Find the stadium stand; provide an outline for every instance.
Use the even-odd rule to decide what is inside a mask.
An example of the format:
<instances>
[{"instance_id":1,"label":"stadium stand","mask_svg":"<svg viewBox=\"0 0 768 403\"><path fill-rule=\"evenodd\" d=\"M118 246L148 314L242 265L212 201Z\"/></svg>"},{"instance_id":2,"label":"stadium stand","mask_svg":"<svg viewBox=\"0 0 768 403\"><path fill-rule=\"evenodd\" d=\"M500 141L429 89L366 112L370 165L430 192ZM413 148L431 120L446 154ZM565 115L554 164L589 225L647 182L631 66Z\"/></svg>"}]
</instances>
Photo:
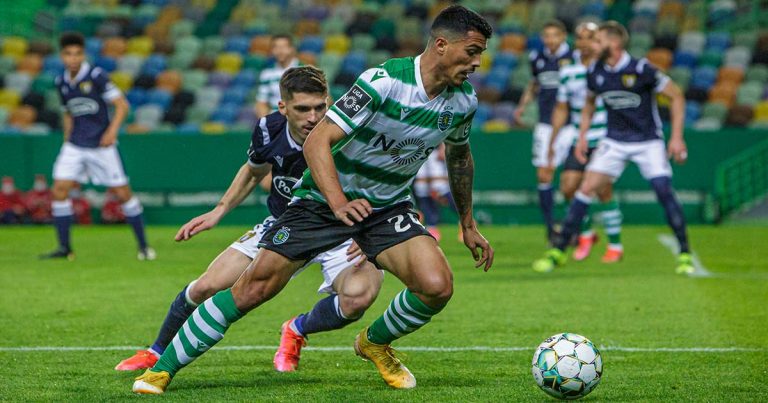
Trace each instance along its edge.
<instances>
[{"instance_id":1,"label":"stadium stand","mask_svg":"<svg viewBox=\"0 0 768 403\"><path fill-rule=\"evenodd\" d=\"M54 17L55 27L46 35L6 35L0 38L0 133L46 133L59 129L57 97L52 79L64 69L55 50L57 33L73 29L87 35L86 53L91 62L109 72L116 85L124 91L133 108L124 131L131 134L153 131L217 133L248 128L255 120L253 109L260 71L274 63L269 57L270 34L285 33L295 36L299 59L324 69L332 86L332 95L338 97L364 69L392 57L417 53L426 37L427 21L447 3L433 0L371 1L346 2L330 1L302 2L301 8L286 0L49 0L41 13ZM480 70L470 77L481 102L474 125L487 131L505 131L514 126L512 111L531 75L526 52L543 47L536 33L547 20L558 17L570 28L582 20L617 19L631 29L630 54L644 56L669 74L685 90L688 101L686 125L701 130L718 130L725 125L764 127L768 122L768 32L759 28L757 12L749 7L750 1L599 0L494 2L478 0L463 2L490 17L496 30ZM538 111L531 107L525 118L532 121Z\"/></svg>"}]
</instances>

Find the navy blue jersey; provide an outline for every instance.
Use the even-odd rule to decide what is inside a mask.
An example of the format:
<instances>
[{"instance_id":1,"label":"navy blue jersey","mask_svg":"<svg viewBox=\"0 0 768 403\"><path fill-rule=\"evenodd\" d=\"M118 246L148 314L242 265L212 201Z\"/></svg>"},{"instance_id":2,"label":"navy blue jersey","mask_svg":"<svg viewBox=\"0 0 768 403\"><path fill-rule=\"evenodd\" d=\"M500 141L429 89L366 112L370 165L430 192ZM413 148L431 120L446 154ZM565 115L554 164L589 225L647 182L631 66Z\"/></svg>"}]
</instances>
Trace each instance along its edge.
<instances>
[{"instance_id":1,"label":"navy blue jersey","mask_svg":"<svg viewBox=\"0 0 768 403\"><path fill-rule=\"evenodd\" d=\"M587 85L591 93L599 96L603 99L607 112L607 137L621 142L638 142L663 138L662 127L656 103L656 93L662 90L669 83L669 78L654 67L645 58L635 59L625 52L617 64L613 68L599 61L590 66L587 75Z\"/></svg>"},{"instance_id":2,"label":"navy blue jersey","mask_svg":"<svg viewBox=\"0 0 768 403\"><path fill-rule=\"evenodd\" d=\"M107 102L115 99L121 96L121 92L109 79L108 74L98 67L92 67L85 61L74 79L70 80L68 71L57 77L55 83L60 95L64 110L72 116L73 125L69 140L72 144L82 147L94 148L98 146L103 134L110 122Z\"/></svg>"},{"instance_id":3,"label":"navy blue jersey","mask_svg":"<svg viewBox=\"0 0 768 403\"><path fill-rule=\"evenodd\" d=\"M278 112L274 112L259 120L258 125L254 128L251 142L248 152L248 162L253 166L261 165L267 163L272 164L272 184L270 194L267 202L269 211L273 217L278 217L283 214L292 197L292 189L307 168L307 164L304 158L302 146L297 144L290 135L286 117Z\"/></svg>"},{"instance_id":4,"label":"navy blue jersey","mask_svg":"<svg viewBox=\"0 0 768 403\"><path fill-rule=\"evenodd\" d=\"M532 75L539 85L539 89L537 98L539 111L539 123L551 124L551 118L554 107L556 103L557 90L560 82L559 69L574 62L573 52L566 43L563 43L553 55L546 47L543 51L532 51L529 56L531 67Z\"/></svg>"}]
</instances>

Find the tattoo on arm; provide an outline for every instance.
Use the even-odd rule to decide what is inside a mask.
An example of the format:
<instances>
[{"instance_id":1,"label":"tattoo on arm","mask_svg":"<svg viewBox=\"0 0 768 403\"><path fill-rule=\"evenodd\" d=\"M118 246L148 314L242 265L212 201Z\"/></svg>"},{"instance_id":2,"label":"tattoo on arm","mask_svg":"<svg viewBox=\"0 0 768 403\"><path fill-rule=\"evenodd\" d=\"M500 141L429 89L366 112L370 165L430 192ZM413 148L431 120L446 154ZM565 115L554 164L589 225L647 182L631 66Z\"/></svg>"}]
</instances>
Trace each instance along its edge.
<instances>
[{"instance_id":1,"label":"tattoo on arm","mask_svg":"<svg viewBox=\"0 0 768 403\"><path fill-rule=\"evenodd\" d=\"M474 171L474 164L469 144L462 145L447 145L446 150L446 161L450 184L451 191L460 217L463 218L472 213L472 191Z\"/></svg>"}]
</instances>

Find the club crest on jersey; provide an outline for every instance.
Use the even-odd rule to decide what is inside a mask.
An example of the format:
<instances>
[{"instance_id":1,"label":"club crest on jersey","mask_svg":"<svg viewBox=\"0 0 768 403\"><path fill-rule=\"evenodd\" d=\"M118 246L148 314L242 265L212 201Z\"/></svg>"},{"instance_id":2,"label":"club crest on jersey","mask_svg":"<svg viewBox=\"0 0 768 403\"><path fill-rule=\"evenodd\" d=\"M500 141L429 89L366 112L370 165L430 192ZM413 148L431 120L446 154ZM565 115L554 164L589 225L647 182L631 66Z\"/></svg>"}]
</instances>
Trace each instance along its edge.
<instances>
[{"instance_id":1,"label":"club crest on jersey","mask_svg":"<svg viewBox=\"0 0 768 403\"><path fill-rule=\"evenodd\" d=\"M84 94L88 94L90 93L92 89L92 85L91 82L87 81L83 82L81 82L79 86L80 87L80 91Z\"/></svg>"},{"instance_id":2,"label":"club crest on jersey","mask_svg":"<svg viewBox=\"0 0 768 403\"><path fill-rule=\"evenodd\" d=\"M284 226L275 234L272 240L272 241L275 245L279 245L285 243L289 238L290 237L289 228Z\"/></svg>"},{"instance_id":3,"label":"club crest on jersey","mask_svg":"<svg viewBox=\"0 0 768 403\"><path fill-rule=\"evenodd\" d=\"M636 81L636 75L634 74L624 74L626 75L622 75L622 81L623 85L627 88L629 88L633 87Z\"/></svg>"},{"instance_id":4,"label":"club crest on jersey","mask_svg":"<svg viewBox=\"0 0 768 403\"><path fill-rule=\"evenodd\" d=\"M442 132L448 129L451 125L453 121L454 115L450 109L446 109L438 115L438 129Z\"/></svg>"},{"instance_id":5,"label":"club crest on jersey","mask_svg":"<svg viewBox=\"0 0 768 403\"><path fill-rule=\"evenodd\" d=\"M353 85L347 93L334 104L338 110L349 118L352 118L358 114L373 98L365 92L359 85Z\"/></svg>"}]
</instances>

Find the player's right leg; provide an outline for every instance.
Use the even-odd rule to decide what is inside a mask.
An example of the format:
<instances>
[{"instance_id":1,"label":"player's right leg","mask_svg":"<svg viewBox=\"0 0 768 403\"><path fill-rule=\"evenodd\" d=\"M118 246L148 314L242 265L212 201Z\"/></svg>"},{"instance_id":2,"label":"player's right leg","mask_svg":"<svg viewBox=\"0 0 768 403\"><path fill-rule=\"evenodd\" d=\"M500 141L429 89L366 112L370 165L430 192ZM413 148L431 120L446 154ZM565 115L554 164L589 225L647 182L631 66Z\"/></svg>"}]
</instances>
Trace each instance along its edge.
<instances>
[{"instance_id":1,"label":"player's right leg","mask_svg":"<svg viewBox=\"0 0 768 403\"><path fill-rule=\"evenodd\" d=\"M69 192L74 186L77 180L83 178L85 167L84 162L86 151L69 143L65 142L62 146L53 167L53 175L54 183L52 189L52 206L53 223L57 233L58 247L54 251L40 256L40 258L65 258L72 261L74 257L70 241L70 228L74 220L74 213L71 199L69 197Z\"/></svg>"},{"instance_id":2,"label":"player's right leg","mask_svg":"<svg viewBox=\"0 0 768 403\"><path fill-rule=\"evenodd\" d=\"M575 160L575 156L573 156L573 149L565 163L563 172L560 177L561 191L568 202L572 200L583 178L583 169L584 165ZM598 240L596 233L592 230L592 220L588 213L582 221L578 238L578 244L573 253L574 260L579 261L586 259L590 254L593 246ZM573 165L574 161L581 169Z\"/></svg>"},{"instance_id":3,"label":"player's right leg","mask_svg":"<svg viewBox=\"0 0 768 403\"><path fill-rule=\"evenodd\" d=\"M377 263L396 276L406 285L406 289L397 294L384 313L358 335L354 345L358 355L372 361L387 384L395 388L412 388L416 386L416 380L412 373L400 362L391 346L392 342L423 327L446 306L453 293L453 276L447 261L434 239L426 236L416 236L389 248L380 253L376 258Z\"/></svg>"},{"instance_id":4,"label":"player's right leg","mask_svg":"<svg viewBox=\"0 0 768 403\"><path fill-rule=\"evenodd\" d=\"M537 189L539 201L539 205L546 230L547 239L551 242L554 231L554 191L552 184L554 173L554 167L550 167L548 159L548 147L551 136L552 127L547 124L538 123L534 128L532 150L532 163L536 169L537 183Z\"/></svg>"},{"instance_id":5,"label":"player's right leg","mask_svg":"<svg viewBox=\"0 0 768 403\"><path fill-rule=\"evenodd\" d=\"M157 361L184 323L200 303L211 297L217 292L231 287L246 269L252 258L237 249L229 247L216 257L210 264L205 273L182 289L171 304L155 340L149 349L139 351L134 355L122 361L116 366L114 370L129 371L151 368Z\"/></svg>"}]
</instances>

